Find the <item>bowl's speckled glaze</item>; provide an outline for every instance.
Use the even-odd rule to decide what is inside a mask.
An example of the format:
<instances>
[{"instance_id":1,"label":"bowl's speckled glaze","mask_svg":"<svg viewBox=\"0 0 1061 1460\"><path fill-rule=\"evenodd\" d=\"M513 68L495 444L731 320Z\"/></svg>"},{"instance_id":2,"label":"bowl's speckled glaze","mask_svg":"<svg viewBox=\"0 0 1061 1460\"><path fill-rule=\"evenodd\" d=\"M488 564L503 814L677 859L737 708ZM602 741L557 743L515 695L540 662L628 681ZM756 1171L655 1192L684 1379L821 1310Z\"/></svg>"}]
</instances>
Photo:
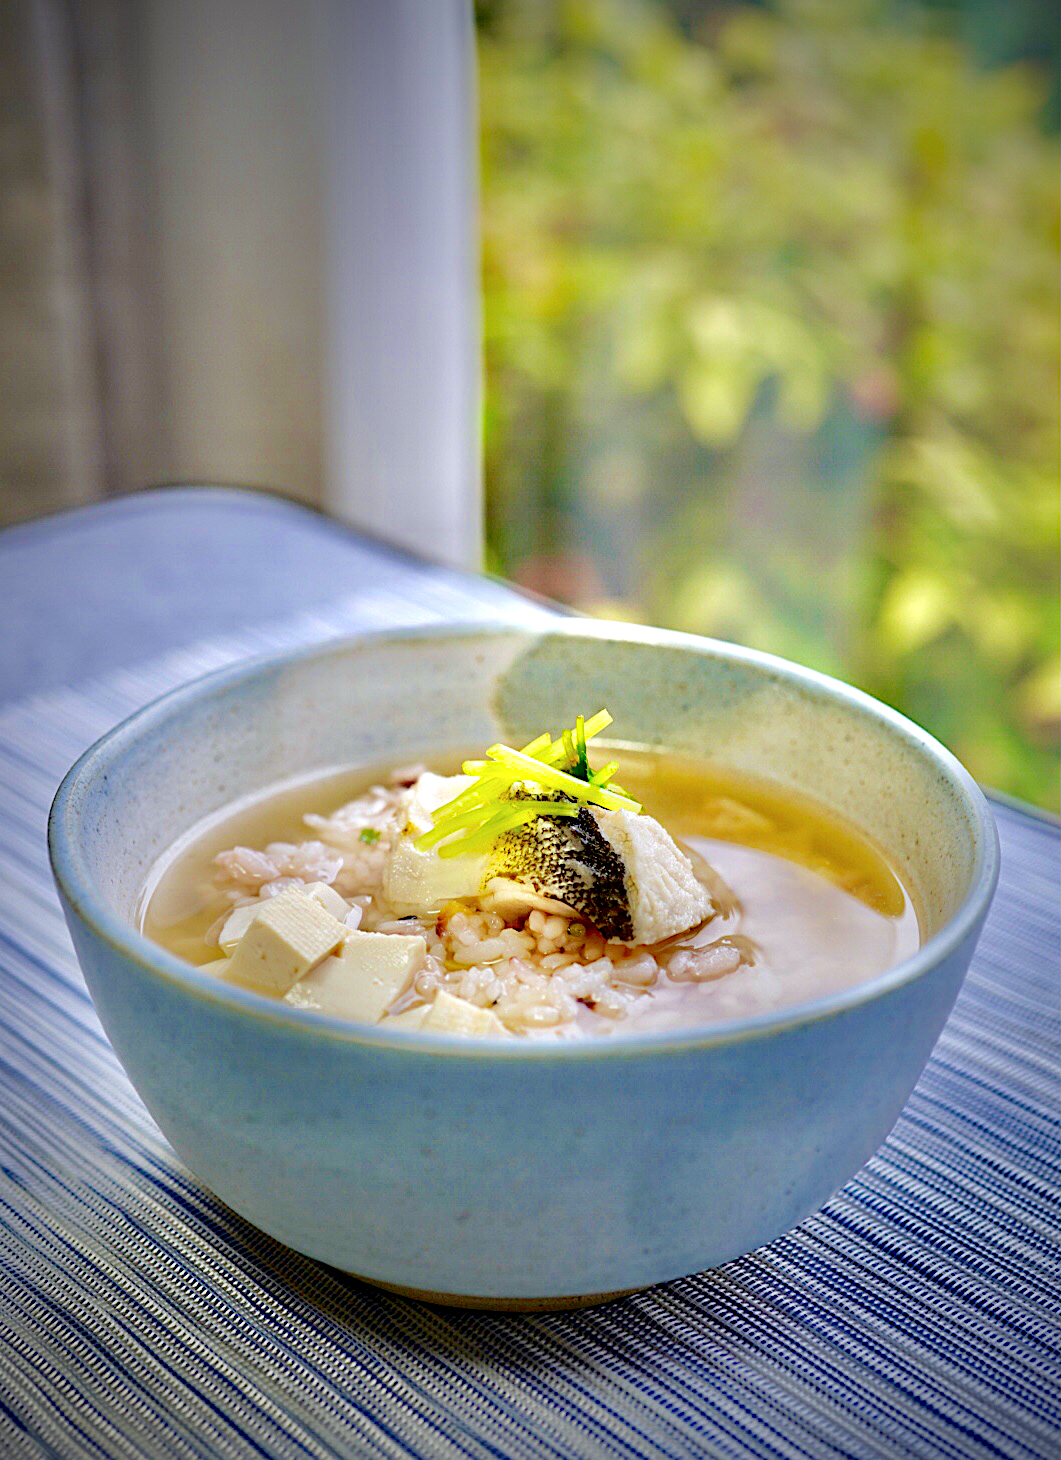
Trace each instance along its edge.
<instances>
[{"instance_id":1,"label":"bowl's speckled glaze","mask_svg":"<svg viewBox=\"0 0 1061 1460\"><path fill-rule=\"evenodd\" d=\"M68 774L54 802L49 835L53 867L77 953L105 1030L148 1109L185 1163L239 1214L297 1250L381 1284L445 1301L532 1308L585 1301L710 1267L771 1240L820 1207L886 1138L927 1060L958 993L997 882L998 844L986 800L953 757L917 727L853 689L766 655L663 631L572 621L546 631L466 628L365 636L215 674L150 705L91 748ZM863 827L904 871L924 918L925 943L913 958L869 982L805 1006L721 1025L579 1042L483 1041L353 1026L218 983L145 940L133 926L137 900L152 863L201 817L283 779L354 763L407 762L426 752L529 736L604 703L631 741L715 759L805 792Z\"/></svg>"}]
</instances>

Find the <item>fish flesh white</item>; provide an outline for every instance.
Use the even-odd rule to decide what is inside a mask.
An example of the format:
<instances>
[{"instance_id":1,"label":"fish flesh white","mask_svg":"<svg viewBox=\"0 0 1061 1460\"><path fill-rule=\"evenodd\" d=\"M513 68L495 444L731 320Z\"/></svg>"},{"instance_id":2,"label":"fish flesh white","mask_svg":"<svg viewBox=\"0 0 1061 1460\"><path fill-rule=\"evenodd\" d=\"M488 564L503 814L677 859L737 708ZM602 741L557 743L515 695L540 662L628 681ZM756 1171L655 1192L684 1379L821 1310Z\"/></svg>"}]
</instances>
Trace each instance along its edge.
<instances>
[{"instance_id":1,"label":"fish flesh white","mask_svg":"<svg viewBox=\"0 0 1061 1460\"><path fill-rule=\"evenodd\" d=\"M606 938L632 946L656 943L700 925L717 911L711 892L697 879L691 862L657 820L643 813L583 806L576 818L551 818L545 815L503 836L491 851L483 893L483 904L509 915L521 910L572 913L588 918Z\"/></svg>"},{"instance_id":2,"label":"fish flesh white","mask_svg":"<svg viewBox=\"0 0 1061 1460\"><path fill-rule=\"evenodd\" d=\"M700 925L719 911L718 899L694 871L693 864L658 821L647 814L582 806L576 818L544 815L501 836L488 853L441 858L436 847L422 852L414 847L415 837L431 826L435 811L473 784L470 776L441 777L429 772L421 776L404 801L404 828L389 857L383 875L384 895L399 914L428 912L453 899L481 896L484 905L510 917L536 909L585 917L608 939L633 946L654 944ZM543 788L528 784L515 793L540 796Z\"/></svg>"}]
</instances>

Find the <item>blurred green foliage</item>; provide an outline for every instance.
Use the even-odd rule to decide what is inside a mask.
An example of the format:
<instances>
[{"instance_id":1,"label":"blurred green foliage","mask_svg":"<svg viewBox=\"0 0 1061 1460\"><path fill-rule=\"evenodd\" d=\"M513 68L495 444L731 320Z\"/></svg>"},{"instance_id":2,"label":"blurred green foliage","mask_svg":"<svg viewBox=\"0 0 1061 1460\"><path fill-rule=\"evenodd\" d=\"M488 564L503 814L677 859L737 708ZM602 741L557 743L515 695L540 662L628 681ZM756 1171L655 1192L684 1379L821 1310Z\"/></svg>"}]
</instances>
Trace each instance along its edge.
<instances>
[{"instance_id":1,"label":"blurred green foliage","mask_svg":"<svg viewBox=\"0 0 1061 1460\"><path fill-rule=\"evenodd\" d=\"M1042 126L1044 85L1028 67L983 71L962 45L872 0L782 0L772 7L708 7L700 26L680 25L653 0L500 0L480 11L489 559L495 568L592 611L630 616L772 649L855 681L939 734L983 782L1046 805L1058 805L1058 146Z\"/></svg>"}]
</instances>

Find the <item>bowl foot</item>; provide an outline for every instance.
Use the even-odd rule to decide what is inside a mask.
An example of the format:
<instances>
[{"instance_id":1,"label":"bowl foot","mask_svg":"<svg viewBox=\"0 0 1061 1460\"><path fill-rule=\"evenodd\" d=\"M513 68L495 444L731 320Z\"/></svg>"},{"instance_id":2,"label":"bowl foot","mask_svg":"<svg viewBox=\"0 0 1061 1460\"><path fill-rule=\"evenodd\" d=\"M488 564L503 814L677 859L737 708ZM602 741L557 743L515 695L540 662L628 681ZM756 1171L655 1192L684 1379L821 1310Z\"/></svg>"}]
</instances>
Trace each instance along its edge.
<instances>
[{"instance_id":1,"label":"bowl foot","mask_svg":"<svg viewBox=\"0 0 1061 1460\"><path fill-rule=\"evenodd\" d=\"M354 1272L347 1274L369 1285L397 1295L436 1305L469 1309L505 1312L541 1312L570 1310L600 1305L642 1290L636 1288L581 1295L537 1298L464 1295L420 1289L369 1278Z\"/></svg>"}]
</instances>

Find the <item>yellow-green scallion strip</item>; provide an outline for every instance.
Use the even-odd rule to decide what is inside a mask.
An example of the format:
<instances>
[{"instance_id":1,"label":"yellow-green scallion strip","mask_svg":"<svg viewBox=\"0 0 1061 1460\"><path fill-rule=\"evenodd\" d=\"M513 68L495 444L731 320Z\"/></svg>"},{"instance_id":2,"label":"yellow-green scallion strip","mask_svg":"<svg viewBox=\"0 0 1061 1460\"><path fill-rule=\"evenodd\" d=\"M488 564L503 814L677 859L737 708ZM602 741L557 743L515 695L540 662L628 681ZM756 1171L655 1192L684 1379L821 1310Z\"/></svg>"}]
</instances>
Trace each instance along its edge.
<instances>
[{"instance_id":1,"label":"yellow-green scallion strip","mask_svg":"<svg viewBox=\"0 0 1061 1460\"><path fill-rule=\"evenodd\" d=\"M555 764L563 760L568 753L563 734L551 743L548 749L536 753L536 758L547 764ZM598 734L612 723L612 717L607 710L601 710L584 722L584 733L587 740ZM577 759L573 751L568 758ZM527 747L523 747L523 753L527 753ZM570 735L571 731L565 732Z\"/></svg>"},{"instance_id":2,"label":"yellow-green scallion strip","mask_svg":"<svg viewBox=\"0 0 1061 1460\"><path fill-rule=\"evenodd\" d=\"M473 855L488 849L504 833L526 824L544 814L572 817L577 815L580 808L572 803L534 800L508 804L501 810L492 815L482 824L466 836L456 841L443 843L439 848L439 858L448 858L460 855Z\"/></svg>"},{"instance_id":3,"label":"yellow-green scallion strip","mask_svg":"<svg viewBox=\"0 0 1061 1460\"><path fill-rule=\"evenodd\" d=\"M605 708L592 715L588 720L583 720L583 729L584 735L587 740L594 737L613 723L613 718Z\"/></svg>"},{"instance_id":4,"label":"yellow-green scallion strip","mask_svg":"<svg viewBox=\"0 0 1061 1460\"><path fill-rule=\"evenodd\" d=\"M516 773L513 779L531 779L548 788L560 791L581 802L588 801L608 809L624 809L640 813L642 805L629 797L590 784L551 766L547 766L500 743L488 748L487 757L511 769Z\"/></svg>"},{"instance_id":5,"label":"yellow-green scallion strip","mask_svg":"<svg viewBox=\"0 0 1061 1460\"><path fill-rule=\"evenodd\" d=\"M418 836L415 843L417 850L427 850L439 843L443 838L463 830L474 830L497 811L497 802L485 803L467 808L450 817L435 822L431 828Z\"/></svg>"},{"instance_id":6,"label":"yellow-green scallion strip","mask_svg":"<svg viewBox=\"0 0 1061 1460\"><path fill-rule=\"evenodd\" d=\"M619 788L608 785L618 766L613 761L584 780L557 768L560 762L588 770L585 742L613 722L608 710L601 710L587 720L578 715L574 732L566 729L555 741L545 732L528 742L519 752L507 747L492 747L486 760L466 760L461 769L476 781L434 813L432 827L418 836L413 843L418 850L427 850L441 843L439 855L449 857L466 854L489 844L506 830L528 822L540 815L576 816L581 805L590 802L614 809L640 810L640 805ZM567 802L522 798L515 804L501 800L522 779L558 789L573 799ZM518 766L500 761L493 753L498 749L523 762Z\"/></svg>"},{"instance_id":7,"label":"yellow-green scallion strip","mask_svg":"<svg viewBox=\"0 0 1061 1460\"><path fill-rule=\"evenodd\" d=\"M497 773L496 763L482 759L470 759L462 762L462 774L481 777L490 772ZM521 753L538 757L552 747L552 741L548 733L544 732L521 748ZM444 813L458 802L477 793L477 787L470 787L451 802L444 804L439 810Z\"/></svg>"},{"instance_id":8,"label":"yellow-green scallion strip","mask_svg":"<svg viewBox=\"0 0 1061 1460\"><path fill-rule=\"evenodd\" d=\"M612 779L618 769L618 761L611 761L590 776L591 784L600 787L606 787L615 794L629 796L628 792L620 785Z\"/></svg>"},{"instance_id":9,"label":"yellow-green scallion strip","mask_svg":"<svg viewBox=\"0 0 1061 1460\"><path fill-rule=\"evenodd\" d=\"M509 783L505 775L497 773L498 769L493 762L483 762L496 774L479 777L474 784L437 809L434 814L435 818L446 817L473 804L483 803L488 799L497 800L497 792L505 790Z\"/></svg>"}]
</instances>

